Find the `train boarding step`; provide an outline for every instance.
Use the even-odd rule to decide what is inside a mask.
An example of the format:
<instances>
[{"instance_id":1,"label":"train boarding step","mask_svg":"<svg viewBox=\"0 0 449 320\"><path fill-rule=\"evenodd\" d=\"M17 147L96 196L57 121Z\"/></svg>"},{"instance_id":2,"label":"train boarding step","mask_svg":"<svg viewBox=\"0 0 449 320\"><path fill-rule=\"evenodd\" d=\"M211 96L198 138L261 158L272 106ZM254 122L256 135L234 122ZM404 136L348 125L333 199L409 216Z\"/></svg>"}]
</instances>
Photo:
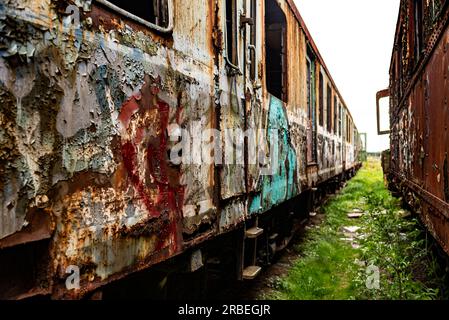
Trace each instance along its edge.
<instances>
[{"instance_id":1,"label":"train boarding step","mask_svg":"<svg viewBox=\"0 0 449 320\"><path fill-rule=\"evenodd\" d=\"M254 227L250 229L247 229L245 234L247 239L255 239L262 235L264 231L262 228L256 227Z\"/></svg>"},{"instance_id":2,"label":"train boarding step","mask_svg":"<svg viewBox=\"0 0 449 320\"><path fill-rule=\"evenodd\" d=\"M262 268L258 266L247 266L243 271L243 279L246 280L252 280L256 278L260 273L262 270Z\"/></svg>"},{"instance_id":3,"label":"train boarding step","mask_svg":"<svg viewBox=\"0 0 449 320\"><path fill-rule=\"evenodd\" d=\"M257 266L257 249L258 241L259 237L264 234L264 229L259 227L258 219L256 217L256 220L252 227L245 230L243 242L243 250L241 275L241 280L252 280L256 278L260 273L262 269L261 267ZM244 258L247 257L247 259Z\"/></svg>"}]
</instances>

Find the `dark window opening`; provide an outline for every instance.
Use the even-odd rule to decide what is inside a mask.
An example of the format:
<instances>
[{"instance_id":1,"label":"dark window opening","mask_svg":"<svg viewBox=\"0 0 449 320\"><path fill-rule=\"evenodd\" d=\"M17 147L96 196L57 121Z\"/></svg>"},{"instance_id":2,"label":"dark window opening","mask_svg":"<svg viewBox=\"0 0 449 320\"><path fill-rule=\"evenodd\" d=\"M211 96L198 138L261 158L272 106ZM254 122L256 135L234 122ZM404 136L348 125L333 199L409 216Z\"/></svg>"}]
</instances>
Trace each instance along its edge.
<instances>
[{"instance_id":1,"label":"dark window opening","mask_svg":"<svg viewBox=\"0 0 449 320\"><path fill-rule=\"evenodd\" d=\"M237 56L237 33L238 31L236 27L237 26L236 21L237 17L236 16L236 0L226 0L226 38L227 44L226 42L227 48L226 46L227 54L227 60L234 65L238 65Z\"/></svg>"},{"instance_id":2,"label":"dark window opening","mask_svg":"<svg viewBox=\"0 0 449 320\"><path fill-rule=\"evenodd\" d=\"M354 131L352 123L352 120L351 123L351 128L350 126L349 131L350 137L349 142L352 143L354 142Z\"/></svg>"},{"instance_id":3,"label":"dark window opening","mask_svg":"<svg viewBox=\"0 0 449 320\"><path fill-rule=\"evenodd\" d=\"M142 1L120 0L109 0L107 1L118 7L136 16L149 22L164 28L168 27L169 23L169 19L168 0L156 0Z\"/></svg>"},{"instance_id":4,"label":"dark window opening","mask_svg":"<svg viewBox=\"0 0 449 320\"><path fill-rule=\"evenodd\" d=\"M257 47L257 32L256 34L257 28L257 0L251 0L251 17L253 20L253 24L251 25L250 44L253 48L250 52L250 59L251 63L250 68L250 77L252 81L256 80L256 68L257 64L256 57L256 52L255 48Z\"/></svg>"},{"instance_id":5,"label":"dark window opening","mask_svg":"<svg viewBox=\"0 0 449 320\"><path fill-rule=\"evenodd\" d=\"M351 143L351 121L348 117L349 121L348 119L348 142Z\"/></svg>"},{"instance_id":6,"label":"dark window opening","mask_svg":"<svg viewBox=\"0 0 449 320\"><path fill-rule=\"evenodd\" d=\"M307 70L307 109L309 120L315 121L316 112L315 109L315 84L314 86L315 80L315 64L308 56L306 60Z\"/></svg>"},{"instance_id":7,"label":"dark window opening","mask_svg":"<svg viewBox=\"0 0 449 320\"><path fill-rule=\"evenodd\" d=\"M327 89L327 128L328 132L331 132L332 126L332 90L330 86L328 84Z\"/></svg>"},{"instance_id":8,"label":"dark window opening","mask_svg":"<svg viewBox=\"0 0 449 320\"><path fill-rule=\"evenodd\" d=\"M346 116L346 129L345 127L346 133L345 131L346 138L346 142L349 142L349 118L347 114Z\"/></svg>"},{"instance_id":9,"label":"dark window opening","mask_svg":"<svg viewBox=\"0 0 449 320\"><path fill-rule=\"evenodd\" d=\"M348 115L347 130L347 140L350 144L352 141L352 132L351 134L352 123Z\"/></svg>"},{"instance_id":10,"label":"dark window opening","mask_svg":"<svg viewBox=\"0 0 449 320\"><path fill-rule=\"evenodd\" d=\"M432 21L435 21L436 19L439 15L441 11L442 5L443 4L445 0L431 0L431 4L430 2L431 8L431 13Z\"/></svg>"},{"instance_id":11,"label":"dark window opening","mask_svg":"<svg viewBox=\"0 0 449 320\"><path fill-rule=\"evenodd\" d=\"M324 81L323 76L320 71L319 80L319 124L320 126L324 126Z\"/></svg>"},{"instance_id":12,"label":"dark window opening","mask_svg":"<svg viewBox=\"0 0 449 320\"><path fill-rule=\"evenodd\" d=\"M315 90L316 86L315 81L315 61L312 57L312 55L308 53L306 60L307 76L307 110L309 123L308 128L308 163L317 163L317 139L316 116L316 95Z\"/></svg>"},{"instance_id":13,"label":"dark window opening","mask_svg":"<svg viewBox=\"0 0 449 320\"><path fill-rule=\"evenodd\" d=\"M338 134L337 133L338 126L337 128L338 114L337 101L337 97L335 94L334 99L334 110L333 108L334 114L334 125L333 130L334 128L334 134Z\"/></svg>"},{"instance_id":14,"label":"dark window opening","mask_svg":"<svg viewBox=\"0 0 449 320\"><path fill-rule=\"evenodd\" d=\"M342 119L343 115L342 110L342 106L340 103L339 108L339 127L338 129L340 138L342 135Z\"/></svg>"},{"instance_id":15,"label":"dark window opening","mask_svg":"<svg viewBox=\"0 0 449 320\"><path fill-rule=\"evenodd\" d=\"M415 62L417 63L420 59L423 48L423 9L422 4L423 6L423 1L421 0L414 0L414 22L415 28L414 32L415 36L415 53L414 51L415 57Z\"/></svg>"},{"instance_id":16,"label":"dark window opening","mask_svg":"<svg viewBox=\"0 0 449 320\"><path fill-rule=\"evenodd\" d=\"M266 85L269 93L285 102L287 101L287 83L286 52L286 18L283 12L275 0L265 0L265 32L266 40Z\"/></svg>"},{"instance_id":17,"label":"dark window opening","mask_svg":"<svg viewBox=\"0 0 449 320\"><path fill-rule=\"evenodd\" d=\"M309 120L311 119L312 97L312 68L311 63L309 59L307 59L307 64L306 62L307 70L307 80L306 78L307 86L307 108L308 112Z\"/></svg>"}]
</instances>

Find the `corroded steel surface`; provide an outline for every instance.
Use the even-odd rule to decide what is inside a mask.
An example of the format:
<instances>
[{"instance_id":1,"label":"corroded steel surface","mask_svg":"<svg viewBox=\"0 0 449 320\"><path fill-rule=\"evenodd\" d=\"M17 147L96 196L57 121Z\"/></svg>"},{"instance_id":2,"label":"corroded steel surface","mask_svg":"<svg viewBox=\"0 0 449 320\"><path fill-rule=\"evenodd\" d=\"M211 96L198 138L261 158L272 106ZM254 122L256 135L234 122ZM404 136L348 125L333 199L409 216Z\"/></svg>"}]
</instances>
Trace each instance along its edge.
<instances>
[{"instance_id":1,"label":"corroded steel surface","mask_svg":"<svg viewBox=\"0 0 449 320\"><path fill-rule=\"evenodd\" d=\"M241 223L357 166L360 143L352 118L315 46L307 50L307 42L313 42L292 1L278 1L287 21L287 103L268 93L265 82L264 24L264 1L257 1L256 45L255 49L256 79L249 78L247 25L242 26L238 36L239 72L231 71L225 56L225 1L173 0L173 32L166 34L153 30L94 1L6 0L0 6L0 260L19 252L18 245L33 243L43 252L27 263L35 271L29 285L11 290L7 272L0 275L1 296L9 298L48 294L54 297L77 298L105 284L175 256L215 236L239 227ZM317 162L309 163L307 153L312 146L307 108L306 57L308 50L315 56L314 73L323 75L338 103L342 105L342 133L317 125ZM245 162L216 164L203 161L209 155L200 153L209 144L201 139L189 141L190 158L183 151L183 163L174 163L168 154L178 142L171 134L180 128L196 134L212 129L256 130L255 140L244 142L220 138L220 148L240 146L246 155ZM259 151L270 152L272 147L257 142L269 140L271 128L279 131L279 170L273 175L265 175L261 166L249 163L248 146L253 142ZM72 265L81 269L81 291L67 291L65 287L66 271ZM315 109L318 117L318 77L314 76ZM250 1L238 1L237 6L242 10L249 7Z\"/></svg>"},{"instance_id":2,"label":"corroded steel surface","mask_svg":"<svg viewBox=\"0 0 449 320\"><path fill-rule=\"evenodd\" d=\"M421 215L428 228L449 255L449 222L448 218L449 184L448 150L449 142L448 128L449 118L448 110L449 86L448 78L449 70L449 54L448 1L438 0L436 1L402 1L397 28L395 44L390 72L390 91L391 151L389 169L391 185L396 184L403 193L405 198Z\"/></svg>"}]
</instances>

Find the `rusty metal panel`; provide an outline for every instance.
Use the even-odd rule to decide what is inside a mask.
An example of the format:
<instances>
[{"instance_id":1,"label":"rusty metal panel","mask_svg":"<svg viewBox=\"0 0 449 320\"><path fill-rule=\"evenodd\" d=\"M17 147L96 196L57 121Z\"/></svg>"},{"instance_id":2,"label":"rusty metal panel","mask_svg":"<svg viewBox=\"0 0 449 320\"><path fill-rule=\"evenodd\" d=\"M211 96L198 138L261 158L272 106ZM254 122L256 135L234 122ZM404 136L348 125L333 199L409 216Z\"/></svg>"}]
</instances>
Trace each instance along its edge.
<instances>
[{"instance_id":1,"label":"rusty metal panel","mask_svg":"<svg viewBox=\"0 0 449 320\"><path fill-rule=\"evenodd\" d=\"M195 237L200 238L196 231L206 225L213 232L216 218L216 207L214 201L214 165L204 163L173 165L168 159L168 151L173 143L168 135L170 123L192 131L196 125L201 130L215 127L212 43L209 36L213 21L213 4L198 0L199 11L181 1L176 1L177 22L180 29L175 28L171 41L163 38L90 1L80 1L67 12L68 1L6 1L2 19L8 21L2 32L2 47L7 50L0 59L0 114L1 128L0 197L1 201L0 230L1 247L48 238L54 232L51 249L53 260L48 269L49 277L64 278L67 266L75 265L84 270L82 284L90 289L102 282L158 262L179 252ZM85 15L79 25L72 15L77 9ZM185 35L183 30L190 30L191 34Z\"/></svg>"},{"instance_id":2,"label":"rusty metal panel","mask_svg":"<svg viewBox=\"0 0 449 320\"><path fill-rule=\"evenodd\" d=\"M425 177L424 181L427 190L441 199L449 201L449 197L445 198L444 189L445 179L448 179L447 172L443 172L447 158L446 156L448 151L447 143L447 126L448 122L447 93L449 87L447 82L449 53L447 51L447 45L449 38L449 32L446 33L440 44L436 49L431 58L424 74L425 80L425 102L424 106L426 119L426 126L424 142L426 149L426 156L424 166Z\"/></svg>"},{"instance_id":3,"label":"rusty metal panel","mask_svg":"<svg viewBox=\"0 0 449 320\"><path fill-rule=\"evenodd\" d=\"M262 191L254 196L249 205L249 213L256 213L265 212L274 207L290 199L298 194L297 159L297 155L295 150L290 143L289 125L286 110L283 102L275 97L271 96L267 102L269 106L268 119L267 136L270 136L270 130L275 130L278 134L278 149L276 157L277 166L273 167L273 174L268 175L264 175L260 181ZM270 153L272 147L270 145Z\"/></svg>"},{"instance_id":4,"label":"rusty metal panel","mask_svg":"<svg viewBox=\"0 0 449 320\"><path fill-rule=\"evenodd\" d=\"M410 137L411 141L412 163L413 171L411 178L414 182L424 187L424 182L423 184L425 174L424 167L424 163L426 155L426 147L424 143L425 135L425 125L424 92L424 86L425 82L424 77L421 77L413 93L411 112Z\"/></svg>"},{"instance_id":5,"label":"rusty metal panel","mask_svg":"<svg viewBox=\"0 0 449 320\"><path fill-rule=\"evenodd\" d=\"M395 45L390 72L390 89L393 98L391 102L391 154L389 167L390 185L402 192L405 200L420 213L423 220L431 232L449 254L449 240L448 233L449 227L447 202L449 201L448 138L447 126L449 119L447 104L449 93L448 87L449 61L448 53L449 31L447 24L449 17L449 10L447 4L440 1L423 3L423 48L419 48L414 27L417 22L414 15L413 2L402 1L396 33Z\"/></svg>"}]
</instances>

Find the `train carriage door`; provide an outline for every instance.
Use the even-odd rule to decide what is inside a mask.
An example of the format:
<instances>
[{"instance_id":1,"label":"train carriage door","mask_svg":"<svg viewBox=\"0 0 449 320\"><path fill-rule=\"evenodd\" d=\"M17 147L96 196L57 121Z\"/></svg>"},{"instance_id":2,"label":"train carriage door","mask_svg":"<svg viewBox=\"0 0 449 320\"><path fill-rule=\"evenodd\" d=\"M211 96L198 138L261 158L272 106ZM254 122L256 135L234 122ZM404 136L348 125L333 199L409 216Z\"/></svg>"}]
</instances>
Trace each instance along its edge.
<instances>
[{"instance_id":1,"label":"train carriage door","mask_svg":"<svg viewBox=\"0 0 449 320\"><path fill-rule=\"evenodd\" d=\"M249 165L248 145L256 145L253 133L258 134L257 129L261 128L260 120L262 113L260 99L260 78L257 66L261 55L261 42L258 30L258 18L262 7L259 0L222 0L220 10L222 19L217 19L217 23L222 21L224 45L217 58L216 94L219 111L217 117L217 124L222 136L223 164L217 168L220 184L218 193L224 205L223 213L220 222L220 228L224 230L241 221L246 213L244 208L245 194L254 190L258 180L257 169L255 165ZM251 160L255 160L255 155Z\"/></svg>"},{"instance_id":2,"label":"train carriage door","mask_svg":"<svg viewBox=\"0 0 449 320\"><path fill-rule=\"evenodd\" d=\"M307 161L309 165L313 165L317 163L317 134L316 111L315 81L315 61L312 55L308 54L306 58L307 86L307 110L308 116L307 139Z\"/></svg>"},{"instance_id":3,"label":"train carriage door","mask_svg":"<svg viewBox=\"0 0 449 320\"><path fill-rule=\"evenodd\" d=\"M266 147L263 142L265 137L263 128L264 124L262 103L263 95L262 97L261 73L259 69L260 60L263 54L262 49L262 34L261 29L262 25L262 4L260 0L243 0L243 10L240 16L245 59L244 61L245 115L245 130L247 134L245 137L245 159L247 193L259 192L261 187L260 182L261 169L259 162L258 155L262 148Z\"/></svg>"}]
</instances>

